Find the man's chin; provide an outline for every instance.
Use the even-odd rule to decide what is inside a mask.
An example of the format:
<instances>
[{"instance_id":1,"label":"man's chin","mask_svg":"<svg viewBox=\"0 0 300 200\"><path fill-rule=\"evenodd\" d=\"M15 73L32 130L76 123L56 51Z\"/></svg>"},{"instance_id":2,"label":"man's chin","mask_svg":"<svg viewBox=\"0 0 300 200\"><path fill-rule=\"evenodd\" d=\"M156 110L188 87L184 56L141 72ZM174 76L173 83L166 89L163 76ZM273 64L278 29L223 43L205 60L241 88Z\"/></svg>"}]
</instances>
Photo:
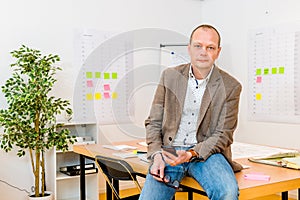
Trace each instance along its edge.
<instances>
[{"instance_id":1,"label":"man's chin","mask_svg":"<svg viewBox=\"0 0 300 200\"><path fill-rule=\"evenodd\" d=\"M208 63L200 63L202 64L197 63L197 65L195 65L197 69L202 70L206 69L210 69L212 65Z\"/></svg>"}]
</instances>

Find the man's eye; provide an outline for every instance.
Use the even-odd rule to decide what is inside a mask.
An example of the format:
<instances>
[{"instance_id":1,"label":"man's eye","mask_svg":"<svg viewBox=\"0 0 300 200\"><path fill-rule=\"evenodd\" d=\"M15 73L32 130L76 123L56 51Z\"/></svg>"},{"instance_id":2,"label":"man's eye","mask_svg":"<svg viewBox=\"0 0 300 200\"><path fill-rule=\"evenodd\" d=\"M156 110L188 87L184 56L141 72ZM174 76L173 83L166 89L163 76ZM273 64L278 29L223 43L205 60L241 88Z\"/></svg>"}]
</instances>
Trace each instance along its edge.
<instances>
[{"instance_id":1,"label":"man's eye","mask_svg":"<svg viewBox=\"0 0 300 200\"><path fill-rule=\"evenodd\" d=\"M208 50L215 50L215 47L208 47Z\"/></svg>"},{"instance_id":2,"label":"man's eye","mask_svg":"<svg viewBox=\"0 0 300 200\"><path fill-rule=\"evenodd\" d=\"M195 48L202 48L202 46L200 45L194 45Z\"/></svg>"}]
</instances>

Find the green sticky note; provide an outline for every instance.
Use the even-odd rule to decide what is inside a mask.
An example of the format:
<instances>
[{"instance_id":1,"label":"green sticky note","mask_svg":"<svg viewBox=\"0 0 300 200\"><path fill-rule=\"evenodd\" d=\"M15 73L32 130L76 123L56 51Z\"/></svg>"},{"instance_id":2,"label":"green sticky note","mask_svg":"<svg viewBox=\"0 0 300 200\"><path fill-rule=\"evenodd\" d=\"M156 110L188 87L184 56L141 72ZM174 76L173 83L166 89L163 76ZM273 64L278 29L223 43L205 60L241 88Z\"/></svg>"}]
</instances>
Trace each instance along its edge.
<instances>
[{"instance_id":1,"label":"green sticky note","mask_svg":"<svg viewBox=\"0 0 300 200\"><path fill-rule=\"evenodd\" d=\"M86 72L86 78L92 78L94 76L92 74L94 73L91 72Z\"/></svg>"},{"instance_id":2,"label":"green sticky note","mask_svg":"<svg viewBox=\"0 0 300 200\"><path fill-rule=\"evenodd\" d=\"M269 73L269 68L264 68L264 75L268 75Z\"/></svg>"},{"instance_id":3,"label":"green sticky note","mask_svg":"<svg viewBox=\"0 0 300 200\"><path fill-rule=\"evenodd\" d=\"M256 75L261 75L261 68L257 68L259 69L256 69Z\"/></svg>"},{"instance_id":4,"label":"green sticky note","mask_svg":"<svg viewBox=\"0 0 300 200\"><path fill-rule=\"evenodd\" d=\"M117 79L118 74L115 72L113 72L112 75L112 79Z\"/></svg>"},{"instance_id":5,"label":"green sticky note","mask_svg":"<svg viewBox=\"0 0 300 200\"><path fill-rule=\"evenodd\" d=\"M275 67L276 68L272 68L272 74L277 74L277 68Z\"/></svg>"},{"instance_id":6,"label":"green sticky note","mask_svg":"<svg viewBox=\"0 0 300 200\"><path fill-rule=\"evenodd\" d=\"M110 73L104 73L104 79L110 79Z\"/></svg>"},{"instance_id":7,"label":"green sticky note","mask_svg":"<svg viewBox=\"0 0 300 200\"><path fill-rule=\"evenodd\" d=\"M101 73L99 72L95 72L95 78L100 78L101 77Z\"/></svg>"},{"instance_id":8,"label":"green sticky note","mask_svg":"<svg viewBox=\"0 0 300 200\"><path fill-rule=\"evenodd\" d=\"M283 65L282 67L279 67L279 74L284 74L285 67L284 69Z\"/></svg>"}]
</instances>

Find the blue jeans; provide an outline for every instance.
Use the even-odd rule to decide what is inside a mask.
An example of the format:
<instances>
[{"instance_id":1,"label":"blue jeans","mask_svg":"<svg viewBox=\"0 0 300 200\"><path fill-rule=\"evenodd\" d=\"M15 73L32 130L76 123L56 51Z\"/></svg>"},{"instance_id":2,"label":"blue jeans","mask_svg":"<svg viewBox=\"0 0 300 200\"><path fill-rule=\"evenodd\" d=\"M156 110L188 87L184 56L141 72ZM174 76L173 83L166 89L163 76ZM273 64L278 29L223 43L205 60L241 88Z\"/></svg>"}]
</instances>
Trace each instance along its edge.
<instances>
[{"instance_id":1,"label":"blue jeans","mask_svg":"<svg viewBox=\"0 0 300 200\"><path fill-rule=\"evenodd\" d=\"M238 200L239 191L236 179L233 171L227 160L226 160L222 154L213 154L204 162L199 162L183 163L179 165L175 166L166 165L165 170L165 175L168 174L171 178L171 182L175 180L181 181L184 176L188 175L194 178L201 186L205 191L207 195L210 200ZM174 188L168 186L164 183L156 180L151 176L153 175L148 174L139 199L142 200L171 200L173 197L176 191Z\"/></svg>"}]
</instances>

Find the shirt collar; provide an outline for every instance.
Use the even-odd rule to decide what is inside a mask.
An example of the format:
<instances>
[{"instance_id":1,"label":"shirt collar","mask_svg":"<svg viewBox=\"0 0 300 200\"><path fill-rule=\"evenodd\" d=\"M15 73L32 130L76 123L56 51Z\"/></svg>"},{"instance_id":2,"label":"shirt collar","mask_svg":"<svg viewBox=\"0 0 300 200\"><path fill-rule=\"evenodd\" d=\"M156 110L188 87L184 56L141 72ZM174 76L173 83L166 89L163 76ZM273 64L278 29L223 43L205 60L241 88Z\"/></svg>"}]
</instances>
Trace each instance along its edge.
<instances>
[{"instance_id":1,"label":"shirt collar","mask_svg":"<svg viewBox=\"0 0 300 200\"><path fill-rule=\"evenodd\" d=\"M204 82L204 79L207 83L212 73L213 69L215 65L213 63L213 65L209 73L203 80ZM189 71L189 78L191 78L196 79L193 73L192 68L192 64L190 64Z\"/></svg>"}]
</instances>

